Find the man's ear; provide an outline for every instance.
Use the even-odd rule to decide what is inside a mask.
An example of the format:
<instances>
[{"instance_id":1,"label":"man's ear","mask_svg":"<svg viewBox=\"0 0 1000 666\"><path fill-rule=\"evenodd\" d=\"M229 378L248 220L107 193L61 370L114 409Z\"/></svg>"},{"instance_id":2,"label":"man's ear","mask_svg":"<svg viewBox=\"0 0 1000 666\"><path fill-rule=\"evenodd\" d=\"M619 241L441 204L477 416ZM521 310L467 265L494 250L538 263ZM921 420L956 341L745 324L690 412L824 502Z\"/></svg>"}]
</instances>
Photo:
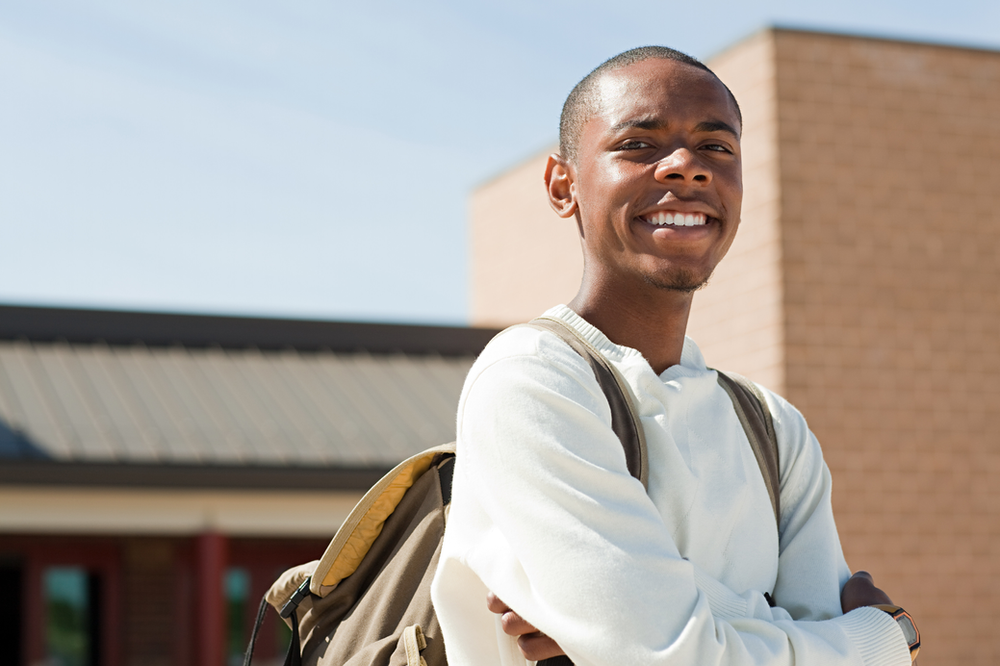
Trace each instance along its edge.
<instances>
[{"instance_id":1,"label":"man's ear","mask_svg":"<svg viewBox=\"0 0 1000 666\"><path fill-rule=\"evenodd\" d=\"M578 206L574 181L574 176L571 165L561 156L557 154L551 154L548 158L544 177L550 205L559 216L565 218L571 217L576 213Z\"/></svg>"}]
</instances>

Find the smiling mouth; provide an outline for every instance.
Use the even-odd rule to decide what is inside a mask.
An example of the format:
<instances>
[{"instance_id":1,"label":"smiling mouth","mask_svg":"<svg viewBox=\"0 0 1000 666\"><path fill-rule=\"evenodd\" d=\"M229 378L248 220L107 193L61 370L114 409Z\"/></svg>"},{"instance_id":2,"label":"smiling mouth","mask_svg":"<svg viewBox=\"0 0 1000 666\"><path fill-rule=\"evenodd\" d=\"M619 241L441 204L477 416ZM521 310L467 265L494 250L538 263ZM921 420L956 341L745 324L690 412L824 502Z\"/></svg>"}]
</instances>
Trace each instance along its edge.
<instances>
[{"instance_id":1,"label":"smiling mouth","mask_svg":"<svg viewBox=\"0 0 1000 666\"><path fill-rule=\"evenodd\" d=\"M707 216L702 213L681 213L666 211L660 211L644 216L639 217L644 221L655 226L702 226L706 224L708 220Z\"/></svg>"}]
</instances>

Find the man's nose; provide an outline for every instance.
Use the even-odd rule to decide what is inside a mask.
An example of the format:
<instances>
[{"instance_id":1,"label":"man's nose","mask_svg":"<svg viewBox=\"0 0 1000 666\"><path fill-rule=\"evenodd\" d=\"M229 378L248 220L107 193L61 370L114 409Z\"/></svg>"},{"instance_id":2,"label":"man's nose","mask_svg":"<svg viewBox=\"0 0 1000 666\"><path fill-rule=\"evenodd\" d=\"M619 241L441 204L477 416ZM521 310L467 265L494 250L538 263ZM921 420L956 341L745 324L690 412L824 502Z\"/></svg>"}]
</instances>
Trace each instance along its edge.
<instances>
[{"instance_id":1,"label":"man's nose","mask_svg":"<svg viewBox=\"0 0 1000 666\"><path fill-rule=\"evenodd\" d=\"M684 181L692 183L706 184L711 181L712 176L711 172L698 157L696 153L685 147L678 147L659 161L654 172L655 179L663 181Z\"/></svg>"}]
</instances>

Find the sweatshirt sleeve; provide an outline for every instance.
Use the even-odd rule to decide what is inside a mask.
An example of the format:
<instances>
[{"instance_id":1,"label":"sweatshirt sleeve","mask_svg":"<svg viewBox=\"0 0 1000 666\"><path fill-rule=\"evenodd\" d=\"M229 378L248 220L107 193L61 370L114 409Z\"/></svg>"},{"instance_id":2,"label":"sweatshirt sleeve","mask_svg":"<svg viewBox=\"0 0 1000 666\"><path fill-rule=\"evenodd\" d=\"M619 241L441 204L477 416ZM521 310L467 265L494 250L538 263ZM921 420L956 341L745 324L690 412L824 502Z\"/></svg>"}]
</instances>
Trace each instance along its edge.
<instances>
[{"instance_id":1,"label":"sweatshirt sleeve","mask_svg":"<svg viewBox=\"0 0 1000 666\"><path fill-rule=\"evenodd\" d=\"M538 353L506 357L480 364L470 376L459 408L458 457L450 530L466 532L452 540L462 562L484 585L562 646L577 666L617 666L621 664L822 665L872 664L905 666L911 662L896 621L878 610L864 609L823 621L759 619L755 617L715 617L709 600L696 581L695 567L682 557L642 485L628 473L621 445L611 430L608 404L586 363L570 352L556 359ZM789 599L808 591L788 591Z\"/></svg>"},{"instance_id":2,"label":"sweatshirt sleeve","mask_svg":"<svg viewBox=\"0 0 1000 666\"><path fill-rule=\"evenodd\" d=\"M764 389L764 393L773 418L779 447L782 516L778 575L773 594L776 603L798 620L824 620L841 615L840 591L851 574L844 557L832 510L832 478L823 458L819 443L808 427L800 412L782 398Z\"/></svg>"}]
</instances>

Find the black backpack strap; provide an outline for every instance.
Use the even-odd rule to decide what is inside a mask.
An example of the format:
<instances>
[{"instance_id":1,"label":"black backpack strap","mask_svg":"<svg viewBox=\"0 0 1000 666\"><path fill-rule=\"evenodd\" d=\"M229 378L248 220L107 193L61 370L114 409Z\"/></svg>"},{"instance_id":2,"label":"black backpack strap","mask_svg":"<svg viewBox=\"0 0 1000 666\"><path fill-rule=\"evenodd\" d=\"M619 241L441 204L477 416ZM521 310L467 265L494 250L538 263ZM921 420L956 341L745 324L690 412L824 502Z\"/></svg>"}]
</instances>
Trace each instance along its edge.
<instances>
[{"instance_id":1,"label":"black backpack strap","mask_svg":"<svg viewBox=\"0 0 1000 666\"><path fill-rule=\"evenodd\" d=\"M283 666L301 666L301 648L300 633L296 610L301 601L309 592L310 577L298 588L289 601L284 605L279 613L283 619L290 618L291 630L291 638ZM258 634L264 620L268 604L266 593L260 603L249 643L244 655L243 666L251 666L252 659Z\"/></svg>"},{"instance_id":2,"label":"black backpack strap","mask_svg":"<svg viewBox=\"0 0 1000 666\"><path fill-rule=\"evenodd\" d=\"M737 415L750 443L767 487L779 532L781 523L780 506L780 467L777 440L772 416L763 395L757 385L740 375L717 370L718 382L730 397Z\"/></svg>"},{"instance_id":3,"label":"black backpack strap","mask_svg":"<svg viewBox=\"0 0 1000 666\"><path fill-rule=\"evenodd\" d=\"M259 606L251 636L244 657L243 666L250 666L258 634L265 617L266 610L268 606L266 595L262 599Z\"/></svg>"},{"instance_id":4,"label":"black backpack strap","mask_svg":"<svg viewBox=\"0 0 1000 666\"><path fill-rule=\"evenodd\" d=\"M301 666L302 661L301 650L299 625L296 611L292 610L290 616L291 622L292 634L285 660L283 666Z\"/></svg>"},{"instance_id":5,"label":"black backpack strap","mask_svg":"<svg viewBox=\"0 0 1000 666\"><path fill-rule=\"evenodd\" d=\"M612 428L624 448L627 465L631 474L642 482L644 487L648 489L648 458L644 433L635 410L629 391L624 379L603 355L599 352L573 328L559 319L547 317L538 317L527 324L533 327L543 329L555 334L586 360L591 367L601 388L609 403L612 415Z\"/></svg>"},{"instance_id":6,"label":"black backpack strap","mask_svg":"<svg viewBox=\"0 0 1000 666\"><path fill-rule=\"evenodd\" d=\"M294 609L290 613L292 634L291 639L284 662L284 666L301 666L300 632L296 613ZM260 604L248 646L244 656L243 666L251 666L252 659L257 638L266 614L268 605L266 594Z\"/></svg>"}]
</instances>

